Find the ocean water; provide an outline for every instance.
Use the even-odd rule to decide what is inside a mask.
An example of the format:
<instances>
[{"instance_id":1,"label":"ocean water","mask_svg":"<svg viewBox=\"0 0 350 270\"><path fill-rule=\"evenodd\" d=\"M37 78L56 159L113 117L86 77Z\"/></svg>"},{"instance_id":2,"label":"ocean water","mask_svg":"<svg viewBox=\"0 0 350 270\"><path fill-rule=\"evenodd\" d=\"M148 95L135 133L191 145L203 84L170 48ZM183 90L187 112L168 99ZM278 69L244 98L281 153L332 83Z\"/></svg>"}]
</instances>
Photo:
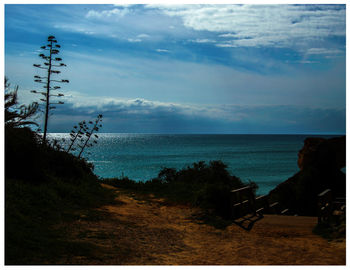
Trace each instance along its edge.
<instances>
[{"instance_id":1,"label":"ocean water","mask_svg":"<svg viewBox=\"0 0 350 270\"><path fill-rule=\"evenodd\" d=\"M156 177L162 168L167 167L181 169L199 161L221 160L226 163L231 174L237 176L246 182L250 180L256 182L259 187L257 194L266 194L277 185L295 174L298 170L297 162L298 152L303 146L304 139L311 135L171 135L103 133L99 135L98 144L88 149L89 155L83 155L88 161L94 163L94 173L102 178L108 178L125 176L138 181L144 181ZM69 133L51 133L48 137L59 139L65 138L68 142ZM333 136L317 136L327 138Z\"/></svg>"}]
</instances>

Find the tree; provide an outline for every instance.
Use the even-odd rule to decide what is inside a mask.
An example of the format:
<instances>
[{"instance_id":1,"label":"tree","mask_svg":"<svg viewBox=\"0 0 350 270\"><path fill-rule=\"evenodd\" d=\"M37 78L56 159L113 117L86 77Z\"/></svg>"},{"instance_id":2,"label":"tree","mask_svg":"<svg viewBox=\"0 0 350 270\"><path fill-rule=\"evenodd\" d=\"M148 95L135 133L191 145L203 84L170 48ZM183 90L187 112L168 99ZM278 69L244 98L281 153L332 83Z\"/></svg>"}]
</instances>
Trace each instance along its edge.
<instances>
[{"instance_id":1,"label":"tree","mask_svg":"<svg viewBox=\"0 0 350 270\"><path fill-rule=\"evenodd\" d=\"M89 124L93 124L93 127L89 130L86 131L85 136L85 140L86 141L82 140L83 144L81 145L79 145L81 149L78 155L78 158L80 158L85 148L88 147L92 146L93 144L89 142L94 132L97 132L101 126L103 125L99 124L102 120L102 114L99 114L96 119L94 124L92 121L89 121ZM94 139L93 143L97 143L96 139L98 138L98 135L94 134L95 139Z\"/></svg>"},{"instance_id":2,"label":"tree","mask_svg":"<svg viewBox=\"0 0 350 270\"><path fill-rule=\"evenodd\" d=\"M69 152L71 149L72 151L76 150L73 146L77 139L81 139L84 134L88 129L88 128L86 124L85 120L78 123L78 126L74 126L72 130L71 129L70 138L71 142L66 152ZM78 128L79 125L79 130Z\"/></svg>"},{"instance_id":3,"label":"tree","mask_svg":"<svg viewBox=\"0 0 350 270\"><path fill-rule=\"evenodd\" d=\"M99 131L99 129L103 126L99 123L102 122L102 114L99 114L95 120L96 121L89 121L87 125L85 120L81 122L79 122L78 126L74 126L70 134L71 139L70 137L71 142L66 152L78 150L74 147L74 145L77 141L77 147L80 148L79 155L78 153L78 158L80 158L86 147L91 147L92 145L97 143L98 135L94 134L94 133ZM93 138L93 142L91 144L90 139ZM88 124L91 124L89 128Z\"/></svg>"},{"instance_id":4,"label":"tree","mask_svg":"<svg viewBox=\"0 0 350 270\"><path fill-rule=\"evenodd\" d=\"M10 89L10 84L6 76L4 81L5 97L5 127L19 127L29 125L38 125L33 121L27 120L32 117L36 114L38 107L38 103L34 102L27 106L23 105L18 106L18 98L17 94L18 90L18 86L16 86L12 92Z\"/></svg>"},{"instance_id":5,"label":"tree","mask_svg":"<svg viewBox=\"0 0 350 270\"><path fill-rule=\"evenodd\" d=\"M45 91L39 91L33 90L30 92L43 95L44 97L39 100L44 101L45 107L44 132L42 144L46 144L46 139L48 123L49 114L50 110L57 108L51 105L58 104L65 104L61 101L55 102L50 101L50 97L60 97L65 96L60 93L56 94L52 94L51 91L55 91L61 88L60 86L56 86L52 85L53 82L58 83L69 83L69 81L64 79L60 80L54 80L51 76L56 74L60 74L60 70L55 70L52 68L62 67L67 66L63 63L58 63L62 61L62 59L56 56L59 52L60 45L57 44L57 41L54 36L49 36L47 40L48 44L46 46L42 46L41 49L48 52L48 54L40 53L38 56L44 60L43 66L40 64L33 64L34 67L42 69L47 70L47 76L43 77L35 75L34 80L35 82L44 84L43 89L44 87Z\"/></svg>"}]
</instances>

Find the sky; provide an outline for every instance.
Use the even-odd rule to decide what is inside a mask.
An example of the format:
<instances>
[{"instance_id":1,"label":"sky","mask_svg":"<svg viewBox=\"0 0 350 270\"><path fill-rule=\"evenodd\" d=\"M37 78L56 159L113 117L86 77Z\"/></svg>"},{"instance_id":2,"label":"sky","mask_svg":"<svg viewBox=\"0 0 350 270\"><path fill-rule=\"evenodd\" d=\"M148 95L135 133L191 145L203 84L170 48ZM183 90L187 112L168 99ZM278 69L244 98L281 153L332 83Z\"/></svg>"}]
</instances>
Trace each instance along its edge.
<instances>
[{"instance_id":1,"label":"sky","mask_svg":"<svg viewBox=\"0 0 350 270\"><path fill-rule=\"evenodd\" d=\"M5 73L12 86L18 85L20 102L27 104L41 98L30 90L41 90L43 85L34 82L33 76L45 76L44 70L33 67L33 64L43 64L38 56L49 35L54 35L61 46L59 56L67 66L58 68L62 74L53 75L55 80L68 79L70 84L60 84L62 96L54 101L64 101L53 110L49 120L48 132L69 132L74 125L83 120L92 120L99 114L103 114L103 132L134 133L216 133L249 134L345 134L346 103L346 46L346 5L198 5L163 5L145 4L141 5L85 4L74 5L40 4L5 4ZM42 122L39 113L37 121Z\"/></svg>"}]
</instances>

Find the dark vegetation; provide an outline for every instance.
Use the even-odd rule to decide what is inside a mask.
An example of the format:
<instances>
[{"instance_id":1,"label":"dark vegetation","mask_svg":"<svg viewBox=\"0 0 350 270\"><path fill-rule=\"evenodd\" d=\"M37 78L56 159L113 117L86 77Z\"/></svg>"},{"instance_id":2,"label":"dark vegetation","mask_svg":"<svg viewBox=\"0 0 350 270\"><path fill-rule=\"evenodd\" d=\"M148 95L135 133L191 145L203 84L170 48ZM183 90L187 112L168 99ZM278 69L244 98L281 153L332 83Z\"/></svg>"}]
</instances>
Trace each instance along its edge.
<instances>
[{"instance_id":1,"label":"dark vegetation","mask_svg":"<svg viewBox=\"0 0 350 270\"><path fill-rule=\"evenodd\" d=\"M19 105L17 96L18 86L11 90L7 77L5 80L5 264L55 264L58 258L65 256L89 255L90 250L97 248L82 246L79 242L67 238L65 223L79 218L83 212L86 219L95 215L92 209L107 203L113 203L115 195L110 191L101 187L97 177L93 172L93 166L81 157L85 148L90 146L89 140L93 133L99 130L97 126L102 119L102 115L98 116L95 123L91 121L92 129L87 128L76 142L80 148L79 156L75 156L61 147L57 141L49 141L46 137L49 113L54 108L53 104L64 104L60 101L56 102L49 99L55 97L62 97L64 94L57 94L52 91L58 90L60 86L53 86L52 82L68 83L68 80L53 80L51 75L61 73L53 68L64 64L53 64L63 59L52 56L58 54L59 45L53 36L49 36L48 45L40 48L49 52L48 56L42 53L38 56L44 60L43 66L37 64L33 66L46 70L46 77L34 76L36 82L44 84L45 92L32 90L32 92L44 96L40 100L44 102L44 137L37 132L33 131L33 127L40 126L35 122L40 112L39 102L35 102L29 105Z\"/></svg>"},{"instance_id":2,"label":"dark vegetation","mask_svg":"<svg viewBox=\"0 0 350 270\"><path fill-rule=\"evenodd\" d=\"M36 122L29 120L29 118L35 115L38 109L38 104L39 103L35 102L28 106L22 105L18 105L18 86L15 86L14 90L10 91L10 84L6 76L4 81L5 97L4 95L5 103L5 121L6 127L11 127L13 128L28 125L37 125Z\"/></svg>"},{"instance_id":3,"label":"dark vegetation","mask_svg":"<svg viewBox=\"0 0 350 270\"><path fill-rule=\"evenodd\" d=\"M128 189L135 191L154 194L156 196L166 198L170 201L178 203L189 204L194 206L198 206L204 209L209 213L217 215L223 218L229 218L230 208L230 190L241 187L247 184L242 182L238 177L231 176L227 169L227 165L220 161L212 161L208 164L202 161L181 170L177 170L170 168L165 168L160 171L157 178L144 182L138 182L131 180L126 177L120 179L116 178L102 180L102 182L113 186ZM251 181L249 184L253 186L256 191L257 185Z\"/></svg>"},{"instance_id":4,"label":"dark vegetation","mask_svg":"<svg viewBox=\"0 0 350 270\"><path fill-rule=\"evenodd\" d=\"M77 243L65 238L65 233L59 229L59 224L71 220L78 219L81 214L91 209L107 203L112 203L114 195L101 187L96 176L92 173L92 166L85 161L63 151L55 150L52 146L41 144L41 138L27 127L5 127L5 264L39 264L54 263L57 258L65 254L76 255L84 249Z\"/></svg>"},{"instance_id":5,"label":"dark vegetation","mask_svg":"<svg viewBox=\"0 0 350 270\"><path fill-rule=\"evenodd\" d=\"M82 154L87 147L90 147L97 143L98 135L93 133L99 132L99 128L103 126L99 123L102 122L102 114L99 114L95 120L94 122L89 120L88 125L85 120L80 122L79 122L78 126L74 126L70 134L70 144L66 152L74 151L78 151L78 158L80 158Z\"/></svg>"}]
</instances>

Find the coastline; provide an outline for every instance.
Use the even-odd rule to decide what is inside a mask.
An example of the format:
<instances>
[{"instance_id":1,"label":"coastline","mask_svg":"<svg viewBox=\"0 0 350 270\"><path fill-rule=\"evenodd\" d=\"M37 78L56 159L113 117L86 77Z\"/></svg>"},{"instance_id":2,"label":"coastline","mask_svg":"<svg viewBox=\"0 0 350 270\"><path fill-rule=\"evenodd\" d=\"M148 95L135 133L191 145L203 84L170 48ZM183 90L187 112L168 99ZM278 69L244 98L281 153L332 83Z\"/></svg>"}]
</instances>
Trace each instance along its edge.
<instances>
[{"instance_id":1,"label":"coastline","mask_svg":"<svg viewBox=\"0 0 350 270\"><path fill-rule=\"evenodd\" d=\"M256 182L259 186L258 195L266 194L280 183L297 173L297 153L302 148L304 139L311 135L281 135L275 134L271 135L265 134L261 135L255 134L250 135L232 134L212 134L208 135L202 134L158 134L100 133L98 147L90 148L91 155L84 157L94 164L94 173L102 178L127 177L134 180L143 182L155 178L162 168L174 168L179 170L191 165L193 162L217 160L221 160L228 165L228 169L232 175L239 177L246 182L250 180ZM68 138L69 134L60 133L55 135L57 139ZM326 137L332 137L332 135L322 135ZM312 137L318 136L312 133Z\"/></svg>"}]
</instances>

